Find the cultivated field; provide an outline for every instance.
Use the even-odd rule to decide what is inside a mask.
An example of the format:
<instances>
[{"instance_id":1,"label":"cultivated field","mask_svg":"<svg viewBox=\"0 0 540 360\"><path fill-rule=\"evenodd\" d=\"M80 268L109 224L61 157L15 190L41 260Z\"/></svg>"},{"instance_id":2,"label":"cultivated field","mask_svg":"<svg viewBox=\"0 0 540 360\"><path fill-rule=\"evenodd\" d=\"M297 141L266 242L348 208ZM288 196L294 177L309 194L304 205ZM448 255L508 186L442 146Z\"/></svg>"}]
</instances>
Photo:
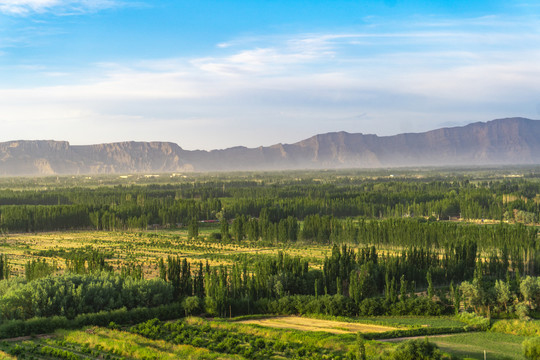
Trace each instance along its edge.
<instances>
[{"instance_id":1,"label":"cultivated field","mask_svg":"<svg viewBox=\"0 0 540 360\"><path fill-rule=\"evenodd\" d=\"M219 231L219 228L207 227L201 230L198 239L188 239L186 230L171 230L128 232L100 231L73 231L59 232L6 234L0 237L0 251L9 257L13 275L24 276L24 266L26 262L35 259L45 259L49 262L56 261L61 271L65 266L65 261L62 255L67 251L89 247L107 255L106 261L116 269L129 263L136 263L142 265L145 278L152 278L157 276L157 264L160 259L170 256L179 256L186 259L191 263L208 261L213 266L222 264L228 266L247 259L254 264L261 256L275 255L280 251L285 251L292 256L300 255L310 260L310 264L319 268L325 256L331 253L331 245L303 244L262 244L249 241L225 243L221 243L208 239L209 233Z\"/></svg>"},{"instance_id":2,"label":"cultivated field","mask_svg":"<svg viewBox=\"0 0 540 360\"><path fill-rule=\"evenodd\" d=\"M153 359L165 360L182 359L223 359L240 360L241 356L229 354L224 354L188 345L179 345L161 340L153 340L128 332L95 327L77 331L57 331L52 338L44 339L33 339L7 344L0 345L19 357L12 357L5 353L0 353L0 359L29 358L39 360L62 358L67 359L132 359L136 360Z\"/></svg>"},{"instance_id":3,"label":"cultivated field","mask_svg":"<svg viewBox=\"0 0 540 360\"><path fill-rule=\"evenodd\" d=\"M398 329L391 327L378 325L325 320L292 316L288 316L284 317L275 317L260 319L240 321L241 324L250 324L276 328L280 328L307 331L320 331L337 334L356 333L360 332L365 333L384 332Z\"/></svg>"}]
</instances>

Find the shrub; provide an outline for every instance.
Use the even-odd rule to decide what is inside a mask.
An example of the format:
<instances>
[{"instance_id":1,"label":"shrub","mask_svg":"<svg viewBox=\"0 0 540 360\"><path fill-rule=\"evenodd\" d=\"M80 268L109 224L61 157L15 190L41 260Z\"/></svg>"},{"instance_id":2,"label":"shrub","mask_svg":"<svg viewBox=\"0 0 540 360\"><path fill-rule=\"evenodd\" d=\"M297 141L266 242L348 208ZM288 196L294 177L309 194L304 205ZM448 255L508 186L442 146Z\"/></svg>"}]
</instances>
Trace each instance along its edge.
<instances>
[{"instance_id":1,"label":"shrub","mask_svg":"<svg viewBox=\"0 0 540 360\"><path fill-rule=\"evenodd\" d=\"M462 322L466 323L472 329L484 331L490 328L491 323L489 319L472 313L465 312L458 315L457 314L457 319Z\"/></svg>"},{"instance_id":2,"label":"shrub","mask_svg":"<svg viewBox=\"0 0 540 360\"><path fill-rule=\"evenodd\" d=\"M534 337L524 341L522 344L523 350L524 357L531 360L535 360L540 359L540 337Z\"/></svg>"},{"instance_id":3,"label":"shrub","mask_svg":"<svg viewBox=\"0 0 540 360\"><path fill-rule=\"evenodd\" d=\"M386 359L391 360L438 360L442 359L442 353L435 344L429 342L426 337L426 340L410 340L402 343L397 346L393 353L387 356Z\"/></svg>"},{"instance_id":4,"label":"shrub","mask_svg":"<svg viewBox=\"0 0 540 360\"><path fill-rule=\"evenodd\" d=\"M510 334L524 336L540 336L540 323L536 322L517 320L502 320L495 322L491 329L491 331Z\"/></svg>"},{"instance_id":5,"label":"shrub","mask_svg":"<svg viewBox=\"0 0 540 360\"><path fill-rule=\"evenodd\" d=\"M529 308L526 304L522 303L520 303L515 306L515 311L520 320L530 320L529 313Z\"/></svg>"},{"instance_id":6,"label":"shrub","mask_svg":"<svg viewBox=\"0 0 540 360\"><path fill-rule=\"evenodd\" d=\"M116 330L120 329L120 326L113 321L112 321L108 324L107 328L108 327L109 329Z\"/></svg>"},{"instance_id":7,"label":"shrub","mask_svg":"<svg viewBox=\"0 0 540 360\"><path fill-rule=\"evenodd\" d=\"M371 316L378 316L383 314L382 305L381 307L381 302L374 298L367 298L369 299L365 299L360 303L359 307L359 311L360 315Z\"/></svg>"}]
</instances>

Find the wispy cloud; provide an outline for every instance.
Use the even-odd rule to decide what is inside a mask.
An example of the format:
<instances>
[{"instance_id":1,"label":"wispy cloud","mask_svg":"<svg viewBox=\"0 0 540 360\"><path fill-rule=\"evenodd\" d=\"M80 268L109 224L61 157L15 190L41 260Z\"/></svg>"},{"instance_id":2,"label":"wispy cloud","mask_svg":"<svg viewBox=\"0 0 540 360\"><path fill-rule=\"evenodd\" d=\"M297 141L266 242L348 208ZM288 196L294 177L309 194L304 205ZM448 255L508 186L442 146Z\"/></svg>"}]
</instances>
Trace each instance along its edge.
<instances>
[{"instance_id":1,"label":"wispy cloud","mask_svg":"<svg viewBox=\"0 0 540 360\"><path fill-rule=\"evenodd\" d=\"M536 116L540 90L540 53L536 44L540 43L539 32L502 32L497 25L488 25L481 33L458 24L448 23L439 27L419 25L404 29L389 28L354 32L297 34L246 39L231 39L214 49L211 56L201 57L153 59L119 63L102 63L80 72L91 73L84 81L74 81L72 85L55 85L55 79L78 78L80 74L56 74L45 68L35 68L34 72L48 78L52 85L15 89L0 86L0 119L9 137L30 138L32 130L39 137L65 139L82 144L98 137L100 142L132 139L177 141L186 148L216 148L242 144L250 146L267 145L278 142L293 142L320 132L341 130L387 135L405 131L422 131L458 121L476 121L508 116ZM235 136L223 136L233 129ZM497 24L497 18L484 20Z\"/></svg>"},{"instance_id":2,"label":"wispy cloud","mask_svg":"<svg viewBox=\"0 0 540 360\"><path fill-rule=\"evenodd\" d=\"M292 51L292 49L262 48L243 50L232 55L225 57L199 58L191 61L192 64L202 70L220 75L236 75L257 74L274 75L287 69L290 70L291 66L298 64L305 64L322 56L324 54L307 51Z\"/></svg>"},{"instance_id":3,"label":"wispy cloud","mask_svg":"<svg viewBox=\"0 0 540 360\"><path fill-rule=\"evenodd\" d=\"M0 12L11 15L25 16L37 13L53 13L57 15L71 15L97 11L108 8L116 7L122 4L118 1L114 0L0 0Z\"/></svg>"}]
</instances>

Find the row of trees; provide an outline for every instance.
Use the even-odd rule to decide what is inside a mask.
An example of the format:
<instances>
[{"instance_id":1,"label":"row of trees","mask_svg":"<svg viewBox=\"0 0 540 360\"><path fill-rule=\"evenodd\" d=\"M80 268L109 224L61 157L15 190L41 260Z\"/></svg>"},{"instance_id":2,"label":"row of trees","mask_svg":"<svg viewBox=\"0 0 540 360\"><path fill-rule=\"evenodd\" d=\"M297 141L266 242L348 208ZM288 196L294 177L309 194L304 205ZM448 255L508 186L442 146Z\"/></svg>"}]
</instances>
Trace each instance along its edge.
<instances>
[{"instance_id":1,"label":"row of trees","mask_svg":"<svg viewBox=\"0 0 540 360\"><path fill-rule=\"evenodd\" d=\"M447 254L469 242L474 242L481 252L491 251L489 255L495 260L500 260L520 273L534 275L540 273L540 245L537 228L515 225L500 224L495 226L467 226L453 223L433 222L415 219L357 220L348 219L342 220L332 216L311 215L306 217L302 224L297 218L290 216L274 222L267 209L263 209L258 218L252 218L242 215L235 217L231 224L222 216L219 237L225 241L230 240L241 241L245 239L283 242L296 241L300 238L304 241L322 243L336 242L369 244L387 247L408 247L415 246L427 249L436 249ZM187 222L190 237L198 237L198 224L197 218L192 218ZM21 211L20 207L13 210Z\"/></svg>"},{"instance_id":2,"label":"row of trees","mask_svg":"<svg viewBox=\"0 0 540 360\"><path fill-rule=\"evenodd\" d=\"M217 219L222 217L229 221L239 217L267 219L275 225L291 217L304 221L316 214L341 218L352 217L377 218L421 216L442 219L457 217L468 219L480 219L513 220L528 223L538 223L540 213L539 182L535 180L521 180L485 182L473 182L458 179L444 181L431 179L421 180L406 178L402 180L332 178L323 183L314 180L300 181L289 178L281 179L275 174L273 181L271 176L265 181L227 180L169 185L154 185L121 187L75 188L33 191L0 190L0 228L6 231L34 231L89 228L108 230L125 229L145 229L148 225L174 226L188 223L193 219ZM272 236L279 237L280 232L278 228Z\"/></svg>"},{"instance_id":3,"label":"row of trees","mask_svg":"<svg viewBox=\"0 0 540 360\"><path fill-rule=\"evenodd\" d=\"M537 228L520 225L501 224L489 226L473 226L451 223L429 222L412 219L363 220L355 221L350 219L342 220L329 216L312 215L307 217L301 226L299 220L291 216L276 223L269 220L267 213L263 210L259 219L240 216L234 219L231 226L222 218L219 236L222 240L258 240L284 242L294 241L301 239L308 242L323 243L357 243L386 248L416 248L416 251L428 254L435 259L442 257L446 271L450 268L450 273L456 273L456 280L471 277L478 251L489 260L489 271L503 277L509 271L533 275L540 274L540 245Z\"/></svg>"},{"instance_id":4,"label":"row of trees","mask_svg":"<svg viewBox=\"0 0 540 360\"><path fill-rule=\"evenodd\" d=\"M536 277L522 277L519 272L501 271L502 261L496 266L477 257L475 243L469 244L442 257L435 253L421 249L412 248L395 255L380 253L374 247L361 249L356 252L346 246L334 246L331 256L326 258L321 270L310 268L308 262L300 257L292 257L282 253L274 257L265 257L252 267L246 262L235 264L230 268L204 266L200 262L193 273L188 270L190 266L185 259L173 258L159 264L162 277L173 283L176 297L197 296L205 299L207 311L224 316L233 311L237 314L261 308L260 301L264 299L282 299L288 296L304 295L312 296L305 301L310 302L322 296L337 296L348 300L341 303L347 310L331 310L333 315L356 314L378 315L383 314L411 314L421 311L437 314L459 310L463 307L481 313L509 311L514 312L521 308L516 304L527 304L527 311L535 310L540 304L540 286ZM417 299L418 292L425 292L425 300ZM503 288L508 289L506 298L499 296ZM321 307L313 303L310 309ZM378 301L371 301L375 298L383 299ZM319 310L323 313L330 310Z\"/></svg>"},{"instance_id":5,"label":"row of trees","mask_svg":"<svg viewBox=\"0 0 540 360\"><path fill-rule=\"evenodd\" d=\"M374 246L353 250L345 245L334 245L331 255L325 259L321 269L312 268L305 258L280 253L275 256L264 256L252 265L247 259L228 268L222 265L213 267L202 262L191 264L184 258L170 257L159 262L159 279L143 280L140 266L127 266L115 274L104 260L104 256L91 249L64 254L69 265L67 274L54 276L56 265L37 259L26 264L26 281L19 278L4 281L0 289L0 313L3 319L26 319L31 317L60 315L71 317L81 313L115 309L122 307L156 306L194 297L203 301L206 311L223 316L237 314L272 311L285 313L310 312L338 315L373 315L390 314L397 315L427 313L435 315L466 309L488 315L505 312L525 317L540 308L540 278L524 275L508 267L508 259L481 259L475 243L469 242L444 254L421 248L412 248L393 254L378 251ZM2 258L7 267L7 259Z\"/></svg>"}]
</instances>

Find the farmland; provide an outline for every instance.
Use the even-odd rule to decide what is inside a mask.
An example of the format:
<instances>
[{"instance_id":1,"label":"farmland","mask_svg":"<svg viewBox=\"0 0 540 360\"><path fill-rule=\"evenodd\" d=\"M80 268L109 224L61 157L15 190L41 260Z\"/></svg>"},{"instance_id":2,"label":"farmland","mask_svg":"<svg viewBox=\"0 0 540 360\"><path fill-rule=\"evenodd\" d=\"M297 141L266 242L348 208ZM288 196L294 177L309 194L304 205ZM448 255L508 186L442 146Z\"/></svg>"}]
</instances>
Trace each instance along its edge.
<instances>
[{"instance_id":1,"label":"farmland","mask_svg":"<svg viewBox=\"0 0 540 360\"><path fill-rule=\"evenodd\" d=\"M54 332L52 337L3 342L1 349L9 356L31 353L34 358L195 358L369 358L391 359L395 352L429 351L431 358L478 357L487 346L493 359L521 359L522 343L534 334L523 334L524 323L537 316L540 305L540 242L538 233L540 185L537 169L502 169L479 170L393 170L214 174L193 174L171 177L85 177L0 179L0 334L3 338ZM378 340L428 336L432 344L383 342Z\"/></svg>"},{"instance_id":2,"label":"farmland","mask_svg":"<svg viewBox=\"0 0 540 360\"><path fill-rule=\"evenodd\" d=\"M19 354L26 352L38 359L47 358L52 351L70 353L76 356L95 358L99 357L141 359L152 357L163 359L170 359L181 357L196 359L241 359L246 357L263 358L272 358L291 357L294 353L297 358L315 358L320 354L333 358L344 356L356 347L356 333L329 333L318 325L306 332L303 328L297 328L295 324L302 324L313 319L297 318L289 324L290 328L267 326L255 321L215 319L211 321L200 318L187 318L180 322L164 323L153 321L131 328L117 329L109 327L90 327L83 330L66 331L60 329L51 337L30 339L13 342L5 342L0 346L6 353ZM429 337L430 341L436 344L447 353L475 359L483 359L483 351L487 349L488 359L523 359L520 347L524 337L493 333L476 332L472 333ZM396 345L377 341L368 341L365 346L368 358L380 356ZM368 330L374 324L364 324L363 330ZM354 322L358 327L363 325L358 322ZM333 325L326 319L326 325Z\"/></svg>"},{"instance_id":3,"label":"farmland","mask_svg":"<svg viewBox=\"0 0 540 360\"><path fill-rule=\"evenodd\" d=\"M276 317L272 318L259 319L242 321L243 324L251 324L276 328L281 328L308 331L320 331L338 334L351 333L361 333L382 332L396 330L396 328L385 326L345 322L297 317Z\"/></svg>"},{"instance_id":4,"label":"farmland","mask_svg":"<svg viewBox=\"0 0 540 360\"><path fill-rule=\"evenodd\" d=\"M65 265L63 255L71 250L89 247L107 255L107 261L117 269L124 265L131 263L140 263L143 267L145 277L157 277L157 263L159 259L174 255L179 255L193 262L207 259L212 265L222 264L228 266L244 258L255 259L260 256L275 255L281 250L294 255L302 254L309 257L312 263L321 265L325 255L331 250L331 246L327 245L309 244L301 245L293 244L285 245L267 244L263 245L248 241L240 243L235 242L221 243L205 239L205 235L220 229L213 226L208 226L200 229L201 236L198 240L188 239L186 230L118 232L106 231L76 231L5 234L0 239L0 248L4 254L10 255L13 275L24 275L24 264L31 259L44 258L50 261L56 261L61 271Z\"/></svg>"}]
</instances>

